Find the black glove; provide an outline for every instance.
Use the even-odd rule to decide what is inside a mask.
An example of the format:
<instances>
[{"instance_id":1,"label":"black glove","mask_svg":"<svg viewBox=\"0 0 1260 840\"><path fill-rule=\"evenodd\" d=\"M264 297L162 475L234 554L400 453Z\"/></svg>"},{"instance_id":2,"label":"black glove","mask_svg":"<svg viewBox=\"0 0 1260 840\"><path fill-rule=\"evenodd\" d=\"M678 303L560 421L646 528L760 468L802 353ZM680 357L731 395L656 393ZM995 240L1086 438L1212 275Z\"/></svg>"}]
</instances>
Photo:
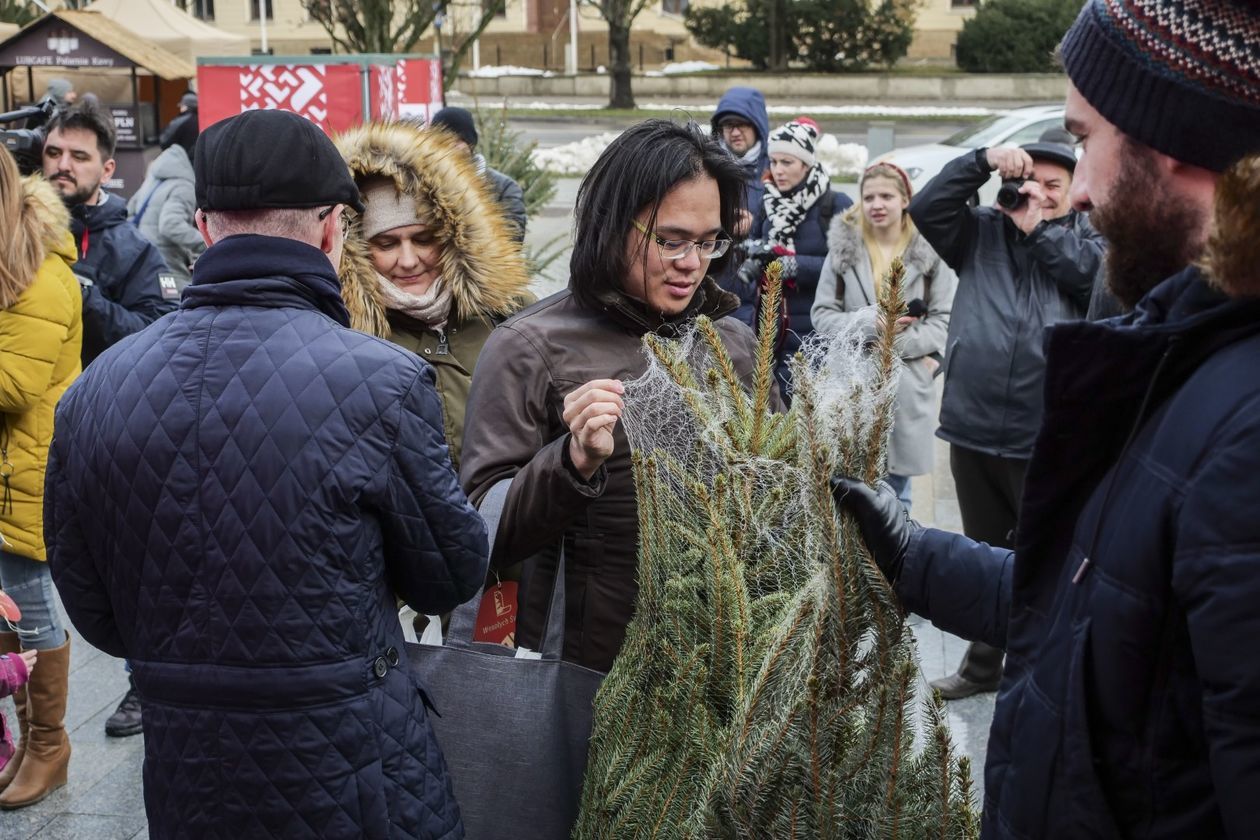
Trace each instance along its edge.
<instances>
[{"instance_id":1,"label":"black glove","mask_svg":"<svg viewBox=\"0 0 1260 840\"><path fill-rule=\"evenodd\" d=\"M864 541L876 564L890 582L896 583L904 564L912 537L923 528L910 518L897 495L887 483L878 480L874 489L861 481L839 476L832 481L833 497L838 509L850 511L856 519Z\"/></svg>"},{"instance_id":2,"label":"black glove","mask_svg":"<svg viewBox=\"0 0 1260 840\"><path fill-rule=\"evenodd\" d=\"M736 277L742 289L751 297L752 293L760 284L766 268L777 256L774 252L772 246L763 240L746 240L742 247L746 255L737 272Z\"/></svg>"}]
</instances>

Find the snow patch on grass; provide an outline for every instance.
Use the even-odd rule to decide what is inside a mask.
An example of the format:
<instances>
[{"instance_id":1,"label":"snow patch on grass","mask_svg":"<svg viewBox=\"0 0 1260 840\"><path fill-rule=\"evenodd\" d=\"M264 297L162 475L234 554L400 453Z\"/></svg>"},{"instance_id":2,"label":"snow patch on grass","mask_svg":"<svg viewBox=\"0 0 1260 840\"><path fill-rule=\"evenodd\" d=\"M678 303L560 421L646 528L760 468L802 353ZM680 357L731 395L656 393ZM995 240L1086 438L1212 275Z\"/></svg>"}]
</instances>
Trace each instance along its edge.
<instances>
[{"instance_id":1,"label":"snow patch on grass","mask_svg":"<svg viewBox=\"0 0 1260 840\"><path fill-rule=\"evenodd\" d=\"M525 76L554 77L554 72L539 69L508 65L502 66L485 65L479 68L467 71L466 75L478 78L497 78L507 76Z\"/></svg>"}]
</instances>

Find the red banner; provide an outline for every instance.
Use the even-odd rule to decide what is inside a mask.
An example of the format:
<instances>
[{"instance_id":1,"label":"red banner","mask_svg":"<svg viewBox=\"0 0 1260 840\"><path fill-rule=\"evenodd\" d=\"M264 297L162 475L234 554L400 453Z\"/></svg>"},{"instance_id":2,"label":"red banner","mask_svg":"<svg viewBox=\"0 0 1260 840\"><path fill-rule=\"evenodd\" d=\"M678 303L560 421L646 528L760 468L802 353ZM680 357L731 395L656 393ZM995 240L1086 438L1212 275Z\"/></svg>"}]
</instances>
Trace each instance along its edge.
<instances>
[{"instance_id":1,"label":"red banner","mask_svg":"<svg viewBox=\"0 0 1260 840\"><path fill-rule=\"evenodd\" d=\"M352 64L322 64L302 65L261 64L257 65L208 65L198 67L199 118L202 128L244 111L260 109L278 109L289 110L307 118L329 133L340 132L361 123L363 116L360 66Z\"/></svg>"}]
</instances>

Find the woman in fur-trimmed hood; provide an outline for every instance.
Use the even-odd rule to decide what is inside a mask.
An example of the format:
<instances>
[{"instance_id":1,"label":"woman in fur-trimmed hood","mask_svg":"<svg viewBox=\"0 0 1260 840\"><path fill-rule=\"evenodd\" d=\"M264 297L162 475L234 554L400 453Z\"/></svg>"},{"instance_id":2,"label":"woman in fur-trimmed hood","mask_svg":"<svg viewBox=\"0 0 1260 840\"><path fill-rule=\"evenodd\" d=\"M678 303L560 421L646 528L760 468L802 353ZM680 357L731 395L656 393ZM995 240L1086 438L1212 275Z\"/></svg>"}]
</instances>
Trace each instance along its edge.
<instances>
[{"instance_id":1,"label":"woman in fur-trimmed hood","mask_svg":"<svg viewBox=\"0 0 1260 840\"><path fill-rule=\"evenodd\" d=\"M465 407L475 363L493 327L532 299L525 259L495 202L467 156L449 135L404 124L376 125L351 130L336 141L360 189L366 211L350 222L341 267L342 293L354 328L385 338L422 356L435 369L437 388L444 405L445 430L454 463L459 464Z\"/></svg>"},{"instance_id":2,"label":"woman in fur-trimmed hood","mask_svg":"<svg viewBox=\"0 0 1260 840\"><path fill-rule=\"evenodd\" d=\"M880 163L867 169L860 180L860 203L832 223L828 236L828 254L822 269L811 314L816 330L833 335L853 325L874 340L876 327L875 309L876 291L894 258L901 258L906 268L902 289L910 310L902 320L897 346L904 365L898 389L893 428L888 455L888 480L909 508L909 478L933 470L936 405L933 381L944 353L957 277L916 229L906 210L911 197L910 178L894 164Z\"/></svg>"}]
</instances>

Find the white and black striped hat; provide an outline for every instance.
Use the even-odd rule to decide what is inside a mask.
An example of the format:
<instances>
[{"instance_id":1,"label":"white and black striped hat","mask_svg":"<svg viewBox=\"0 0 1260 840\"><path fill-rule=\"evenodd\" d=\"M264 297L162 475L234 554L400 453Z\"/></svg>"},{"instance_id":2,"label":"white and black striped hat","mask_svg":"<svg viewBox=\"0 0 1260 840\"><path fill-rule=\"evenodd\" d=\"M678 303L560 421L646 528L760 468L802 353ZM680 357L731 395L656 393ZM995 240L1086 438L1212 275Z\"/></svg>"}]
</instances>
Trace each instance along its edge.
<instances>
[{"instance_id":1,"label":"white and black striped hat","mask_svg":"<svg viewBox=\"0 0 1260 840\"><path fill-rule=\"evenodd\" d=\"M808 166L813 166L816 162L816 148L821 135L819 127L814 121L806 117L801 117L783 125L771 132L767 148L768 154L784 154L793 156L801 160Z\"/></svg>"}]
</instances>

